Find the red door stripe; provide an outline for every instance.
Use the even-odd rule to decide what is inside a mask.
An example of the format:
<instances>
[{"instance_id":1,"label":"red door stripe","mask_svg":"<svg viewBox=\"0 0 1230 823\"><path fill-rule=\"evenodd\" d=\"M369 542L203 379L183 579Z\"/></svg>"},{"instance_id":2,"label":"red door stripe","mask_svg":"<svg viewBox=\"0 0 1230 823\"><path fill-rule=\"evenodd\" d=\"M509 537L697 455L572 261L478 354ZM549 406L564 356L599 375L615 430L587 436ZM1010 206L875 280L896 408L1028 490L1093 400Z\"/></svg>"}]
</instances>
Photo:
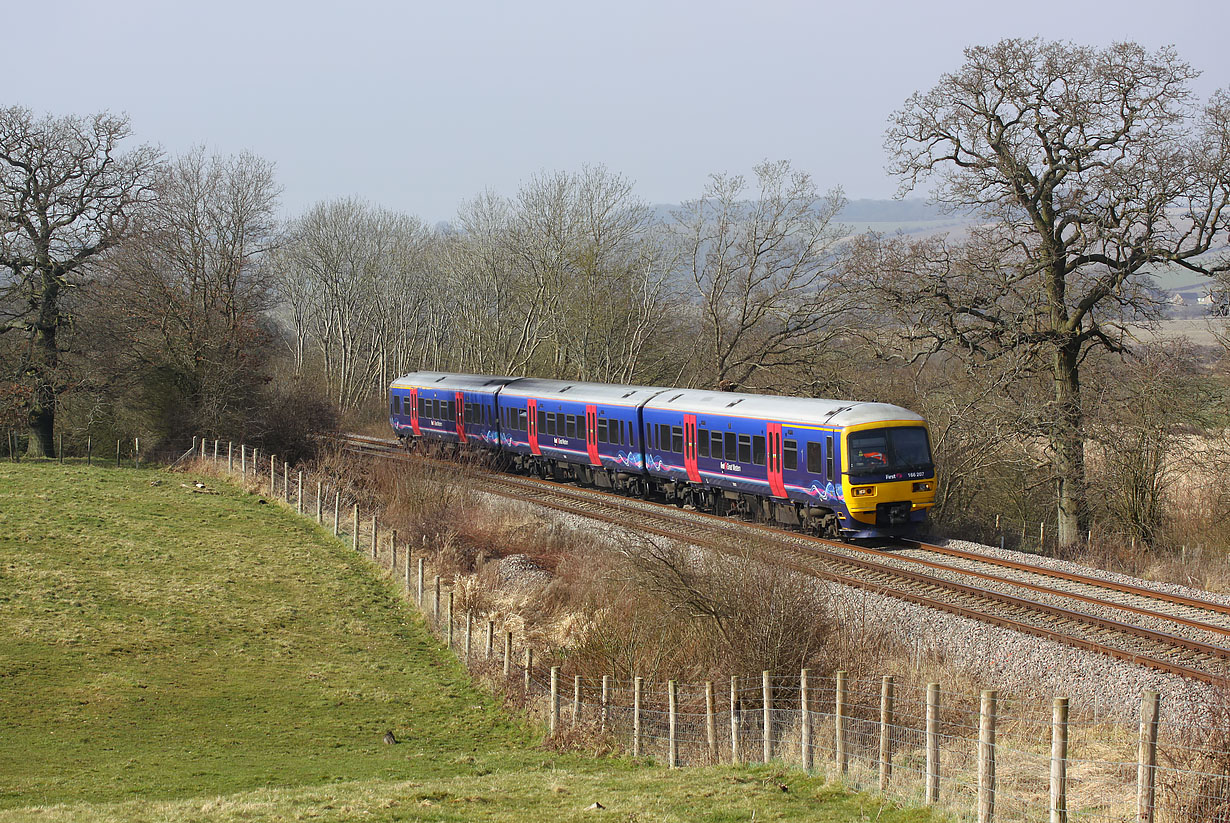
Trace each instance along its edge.
<instances>
[{"instance_id":1,"label":"red door stripe","mask_svg":"<svg viewBox=\"0 0 1230 823\"><path fill-rule=\"evenodd\" d=\"M464 393L459 391L455 393L455 422L458 436L462 444L467 442L464 424Z\"/></svg>"},{"instance_id":2,"label":"red door stripe","mask_svg":"<svg viewBox=\"0 0 1230 823\"><path fill-rule=\"evenodd\" d=\"M541 453L538 441L538 434L536 406L536 399L530 397L527 401L527 426L529 446L531 451L534 455L540 455Z\"/></svg>"},{"instance_id":3,"label":"red door stripe","mask_svg":"<svg viewBox=\"0 0 1230 823\"><path fill-rule=\"evenodd\" d=\"M418 413L418 389L411 387L409 397L411 408L410 415L413 434L417 437L421 435Z\"/></svg>"},{"instance_id":4,"label":"red door stripe","mask_svg":"<svg viewBox=\"0 0 1230 823\"><path fill-rule=\"evenodd\" d=\"M700 475L697 462L697 419L695 414L686 414L684 418L684 452L685 466L689 480L693 482L700 482Z\"/></svg>"},{"instance_id":5,"label":"red door stripe","mask_svg":"<svg viewBox=\"0 0 1230 823\"><path fill-rule=\"evenodd\" d=\"M783 451L781 423L767 423L767 434L768 448L766 458L768 480L772 495L776 497L786 497L782 468L782 449Z\"/></svg>"},{"instance_id":6,"label":"red door stripe","mask_svg":"<svg viewBox=\"0 0 1230 823\"><path fill-rule=\"evenodd\" d=\"M601 464L598 448L597 435L597 414L596 405L586 405L586 418L585 437L587 445L587 450L591 465L597 466Z\"/></svg>"}]
</instances>

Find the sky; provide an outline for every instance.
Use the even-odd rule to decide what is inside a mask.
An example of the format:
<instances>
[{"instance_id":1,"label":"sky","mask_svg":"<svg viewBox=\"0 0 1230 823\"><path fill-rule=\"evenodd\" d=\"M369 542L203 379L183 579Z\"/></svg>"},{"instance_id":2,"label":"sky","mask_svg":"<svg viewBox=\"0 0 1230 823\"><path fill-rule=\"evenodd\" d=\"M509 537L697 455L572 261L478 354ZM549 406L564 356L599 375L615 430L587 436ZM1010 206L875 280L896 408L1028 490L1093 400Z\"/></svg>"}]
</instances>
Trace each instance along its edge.
<instances>
[{"instance_id":1,"label":"sky","mask_svg":"<svg viewBox=\"0 0 1230 823\"><path fill-rule=\"evenodd\" d=\"M840 185L850 198L889 198L897 185L886 173L882 137L889 116L916 90L925 90L962 63L962 48L1012 37L1041 37L1097 46L1132 39L1151 49L1170 45L1204 74L1194 86L1200 96L1230 85L1230 50L1225 47L1230 5L1221 0L970 2L743 2L583 2L332 2L57 0L45 3L3 0L5 75L0 84L0 106L19 105L48 114L89 114L105 109L130 115L136 142L156 144L172 156L201 145L218 155L250 151L275 162L283 189L282 212L289 218L320 201L353 196L433 222L452 218L460 204L487 189L509 197L537 173L600 164L634 181L636 195L651 203L673 203L699 196L712 172L747 174L761 160L787 159L825 189Z\"/></svg>"}]
</instances>

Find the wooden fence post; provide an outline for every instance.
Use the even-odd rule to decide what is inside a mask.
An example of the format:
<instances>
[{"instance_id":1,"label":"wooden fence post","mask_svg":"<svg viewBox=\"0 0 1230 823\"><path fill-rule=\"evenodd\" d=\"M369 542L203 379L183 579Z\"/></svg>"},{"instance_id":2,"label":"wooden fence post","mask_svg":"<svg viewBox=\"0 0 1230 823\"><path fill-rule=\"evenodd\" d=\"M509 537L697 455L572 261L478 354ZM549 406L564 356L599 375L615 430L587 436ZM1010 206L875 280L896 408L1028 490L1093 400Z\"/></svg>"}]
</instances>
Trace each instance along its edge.
<instances>
[{"instance_id":1,"label":"wooden fence post","mask_svg":"<svg viewBox=\"0 0 1230 823\"><path fill-rule=\"evenodd\" d=\"M339 536L340 526L340 490L335 492L335 499L333 523L333 536Z\"/></svg>"},{"instance_id":2,"label":"wooden fence post","mask_svg":"<svg viewBox=\"0 0 1230 823\"><path fill-rule=\"evenodd\" d=\"M200 443L200 457L203 461L206 457L206 439L202 436ZM119 445L117 441L117 454L119 449Z\"/></svg>"},{"instance_id":3,"label":"wooden fence post","mask_svg":"<svg viewBox=\"0 0 1230 823\"><path fill-rule=\"evenodd\" d=\"M359 507L358 503L354 503L352 507L352 550L357 552L359 548Z\"/></svg>"},{"instance_id":4,"label":"wooden fence post","mask_svg":"<svg viewBox=\"0 0 1230 823\"><path fill-rule=\"evenodd\" d=\"M978 754L978 810L977 815L978 823L992 823L994 816L996 779L995 772L995 746L997 690L984 690L981 695Z\"/></svg>"},{"instance_id":5,"label":"wooden fence post","mask_svg":"<svg viewBox=\"0 0 1230 823\"><path fill-rule=\"evenodd\" d=\"M939 758L939 730L940 684L935 681L927 685L926 724L926 779L925 794L926 802L933 804L938 802L940 773Z\"/></svg>"},{"instance_id":6,"label":"wooden fence post","mask_svg":"<svg viewBox=\"0 0 1230 823\"><path fill-rule=\"evenodd\" d=\"M494 657L494 621L488 620L486 625L485 646L485 657L488 661Z\"/></svg>"},{"instance_id":7,"label":"wooden fence post","mask_svg":"<svg viewBox=\"0 0 1230 823\"><path fill-rule=\"evenodd\" d=\"M63 435L61 431L58 435L57 454L59 463L63 465Z\"/></svg>"},{"instance_id":8,"label":"wooden fence post","mask_svg":"<svg viewBox=\"0 0 1230 823\"><path fill-rule=\"evenodd\" d=\"M446 645L451 651L453 647L453 621L454 615L453 611L454 601L454 593L452 588L449 589L447 600L446 631Z\"/></svg>"},{"instance_id":9,"label":"wooden fence post","mask_svg":"<svg viewBox=\"0 0 1230 823\"><path fill-rule=\"evenodd\" d=\"M813 767L812 738L812 721L810 709L809 678L809 670L805 668L800 671L800 743L801 767L809 773Z\"/></svg>"},{"instance_id":10,"label":"wooden fence post","mask_svg":"<svg viewBox=\"0 0 1230 823\"><path fill-rule=\"evenodd\" d=\"M531 683L531 675L533 660L532 650L527 644L524 654L524 692L528 695Z\"/></svg>"},{"instance_id":11,"label":"wooden fence post","mask_svg":"<svg viewBox=\"0 0 1230 823\"><path fill-rule=\"evenodd\" d=\"M1053 712L1051 754L1050 795L1050 823L1067 823L1068 817L1066 789L1067 785L1068 731L1069 698L1057 697L1053 701Z\"/></svg>"},{"instance_id":12,"label":"wooden fence post","mask_svg":"<svg viewBox=\"0 0 1230 823\"><path fill-rule=\"evenodd\" d=\"M323 482L319 480L317 481L315 516L317 524L319 525L323 524L323 500L322 496L323 492Z\"/></svg>"},{"instance_id":13,"label":"wooden fence post","mask_svg":"<svg viewBox=\"0 0 1230 823\"><path fill-rule=\"evenodd\" d=\"M116 468L120 468L121 454L121 440L117 439L116 458ZM205 440L202 438L201 445L201 457L204 458L205 446Z\"/></svg>"},{"instance_id":14,"label":"wooden fence post","mask_svg":"<svg viewBox=\"0 0 1230 823\"><path fill-rule=\"evenodd\" d=\"M464 647L464 658L465 664L468 670L471 660L471 650L472 636L473 618L472 613L467 609L466 616L466 625Z\"/></svg>"},{"instance_id":15,"label":"wooden fence post","mask_svg":"<svg viewBox=\"0 0 1230 823\"><path fill-rule=\"evenodd\" d=\"M134 439L133 458L134 468L139 468L140 466L139 462L140 456L139 437L135 437Z\"/></svg>"},{"instance_id":16,"label":"wooden fence post","mask_svg":"<svg viewBox=\"0 0 1230 823\"><path fill-rule=\"evenodd\" d=\"M706 735L709 759L710 763L717 764L717 746L714 689L712 681L705 681L704 685L706 709Z\"/></svg>"},{"instance_id":17,"label":"wooden fence post","mask_svg":"<svg viewBox=\"0 0 1230 823\"><path fill-rule=\"evenodd\" d=\"M769 763L772 755L772 686L769 671L762 671L763 718L763 763Z\"/></svg>"},{"instance_id":18,"label":"wooden fence post","mask_svg":"<svg viewBox=\"0 0 1230 823\"><path fill-rule=\"evenodd\" d=\"M441 597L441 582L439 574L434 576L434 595L433 610L432 614L434 622L438 624L440 615Z\"/></svg>"},{"instance_id":19,"label":"wooden fence post","mask_svg":"<svg viewBox=\"0 0 1230 823\"><path fill-rule=\"evenodd\" d=\"M891 736L894 723L894 681L892 676L883 676L882 681L880 718L879 765L879 788L882 793L886 793L891 779L892 767L892 745Z\"/></svg>"},{"instance_id":20,"label":"wooden fence post","mask_svg":"<svg viewBox=\"0 0 1230 823\"><path fill-rule=\"evenodd\" d=\"M283 489L284 499L289 505L290 499L289 468L289 461L284 461L283 482Z\"/></svg>"},{"instance_id":21,"label":"wooden fence post","mask_svg":"<svg viewBox=\"0 0 1230 823\"><path fill-rule=\"evenodd\" d=\"M424 566L425 558L419 557L417 560L417 577L416 586L417 604L421 611L423 605L424 583Z\"/></svg>"},{"instance_id":22,"label":"wooden fence post","mask_svg":"<svg viewBox=\"0 0 1230 823\"><path fill-rule=\"evenodd\" d=\"M840 771L843 775L848 771L847 723L846 719L847 705L847 671L837 671L836 676L835 699L835 755Z\"/></svg>"},{"instance_id":23,"label":"wooden fence post","mask_svg":"<svg viewBox=\"0 0 1230 823\"><path fill-rule=\"evenodd\" d=\"M559 666L552 666L550 670L550 695L549 728L551 735L555 734L559 725L560 711L559 682Z\"/></svg>"},{"instance_id":24,"label":"wooden fence post","mask_svg":"<svg viewBox=\"0 0 1230 823\"><path fill-rule=\"evenodd\" d=\"M730 683L730 718L731 740L731 761L733 765L739 765L740 759L739 708L738 685L738 676L732 676Z\"/></svg>"},{"instance_id":25,"label":"wooden fence post","mask_svg":"<svg viewBox=\"0 0 1230 823\"><path fill-rule=\"evenodd\" d=\"M227 453L228 463L228 474L233 473L233 441L228 441L228 449Z\"/></svg>"},{"instance_id":26,"label":"wooden fence post","mask_svg":"<svg viewBox=\"0 0 1230 823\"><path fill-rule=\"evenodd\" d=\"M378 520L377 515L373 512L371 519L371 556L374 561L378 561Z\"/></svg>"},{"instance_id":27,"label":"wooden fence post","mask_svg":"<svg viewBox=\"0 0 1230 823\"><path fill-rule=\"evenodd\" d=\"M504 649L503 670L504 676L506 680L511 676L512 636L512 632L506 630L504 640Z\"/></svg>"},{"instance_id":28,"label":"wooden fence post","mask_svg":"<svg viewBox=\"0 0 1230 823\"><path fill-rule=\"evenodd\" d=\"M241 478L246 480L247 468L247 457L246 444L241 443Z\"/></svg>"},{"instance_id":29,"label":"wooden fence post","mask_svg":"<svg viewBox=\"0 0 1230 823\"><path fill-rule=\"evenodd\" d=\"M303 474L301 469L297 473L297 485L296 504L297 514L302 515L303 513Z\"/></svg>"},{"instance_id":30,"label":"wooden fence post","mask_svg":"<svg viewBox=\"0 0 1230 823\"><path fill-rule=\"evenodd\" d=\"M270 454L270 472L268 497L272 500L275 496L276 474L276 455Z\"/></svg>"},{"instance_id":31,"label":"wooden fence post","mask_svg":"<svg viewBox=\"0 0 1230 823\"><path fill-rule=\"evenodd\" d=\"M220 439L216 438L214 442L213 449L213 462L216 464L219 458L219 445Z\"/></svg>"},{"instance_id":32,"label":"wooden fence post","mask_svg":"<svg viewBox=\"0 0 1230 823\"><path fill-rule=\"evenodd\" d=\"M87 436L87 465L92 467L92 436Z\"/></svg>"},{"instance_id":33,"label":"wooden fence post","mask_svg":"<svg viewBox=\"0 0 1230 823\"><path fill-rule=\"evenodd\" d=\"M571 724L574 728L579 724L581 716L582 706L582 679L581 675L575 675L573 687L573 702L571 720Z\"/></svg>"},{"instance_id":34,"label":"wooden fence post","mask_svg":"<svg viewBox=\"0 0 1230 823\"><path fill-rule=\"evenodd\" d=\"M610 675L602 675L600 728L602 732L606 732L609 715L609 699Z\"/></svg>"},{"instance_id":35,"label":"wooden fence post","mask_svg":"<svg viewBox=\"0 0 1230 823\"><path fill-rule=\"evenodd\" d=\"M677 725L677 680L668 680L668 768L674 769L678 768Z\"/></svg>"},{"instance_id":36,"label":"wooden fence post","mask_svg":"<svg viewBox=\"0 0 1230 823\"><path fill-rule=\"evenodd\" d=\"M642 685L643 681L641 677L637 675L634 679L633 706L633 730L632 751L633 757L639 757L641 753L641 707Z\"/></svg>"},{"instance_id":37,"label":"wooden fence post","mask_svg":"<svg viewBox=\"0 0 1230 823\"><path fill-rule=\"evenodd\" d=\"M1139 735L1137 786L1137 818L1140 823L1153 823L1155 814L1155 784L1156 776L1158 728L1160 709L1160 696L1158 692L1150 690L1142 693L1141 702L1141 715Z\"/></svg>"},{"instance_id":38,"label":"wooden fence post","mask_svg":"<svg viewBox=\"0 0 1230 823\"><path fill-rule=\"evenodd\" d=\"M398 556L397 547L397 529L390 530L390 571L392 576L396 577ZM409 576L407 572L405 579L407 592L409 589ZM407 571L409 567L408 561L406 565Z\"/></svg>"}]
</instances>

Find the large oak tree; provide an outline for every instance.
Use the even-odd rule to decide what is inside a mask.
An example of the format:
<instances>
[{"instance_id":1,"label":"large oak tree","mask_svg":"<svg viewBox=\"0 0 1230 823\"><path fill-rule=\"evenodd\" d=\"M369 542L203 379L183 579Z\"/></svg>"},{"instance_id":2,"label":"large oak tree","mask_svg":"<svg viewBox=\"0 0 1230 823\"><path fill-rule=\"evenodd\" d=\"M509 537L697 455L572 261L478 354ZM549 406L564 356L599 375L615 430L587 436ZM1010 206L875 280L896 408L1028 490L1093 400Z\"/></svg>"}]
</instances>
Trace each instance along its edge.
<instances>
[{"instance_id":1,"label":"large oak tree","mask_svg":"<svg viewBox=\"0 0 1230 823\"><path fill-rule=\"evenodd\" d=\"M978 357L1018 357L1052 382L1051 403L1038 418L1047 437L1055 481L1060 542L1071 543L1081 534L1087 512L1080 364L1094 347L1122 348L1128 323L1146 321L1157 309L1149 287L1149 268L1164 263L1211 275L1227 265L1219 256L1206 254L1226 243L1230 217L1230 95L1220 91L1202 105L1190 89L1198 73L1169 47L1151 53L1131 42L1098 49L1057 42L1015 39L965 50L965 63L929 90L914 94L892 118L885 142L903 194L929 181L938 202L976 213L980 224L970 240L913 242L873 237L862 244L860 259L874 292L910 316L909 336L930 346Z\"/></svg>"},{"instance_id":2,"label":"large oak tree","mask_svg":"<svg viewBox=\"0 0 1230 823\"><path fill-rule=\"evenodd\" d=\"M0 108L0 335L20 338L11 348L14 362L3 363L8 378L29 390L25 393L32 455L54 455L54 424L58 399L70 382L61 364L64 347L63 333L73 321L64 304L69 289L78 284L96 258L116 246L129 232L135 214L150 198L149 180L159 161L159 152L146 146L122 153L119 146L130 134L128 118L103 112L91 117L37 117L25 107Z\"/></svg>"}]
</instances>

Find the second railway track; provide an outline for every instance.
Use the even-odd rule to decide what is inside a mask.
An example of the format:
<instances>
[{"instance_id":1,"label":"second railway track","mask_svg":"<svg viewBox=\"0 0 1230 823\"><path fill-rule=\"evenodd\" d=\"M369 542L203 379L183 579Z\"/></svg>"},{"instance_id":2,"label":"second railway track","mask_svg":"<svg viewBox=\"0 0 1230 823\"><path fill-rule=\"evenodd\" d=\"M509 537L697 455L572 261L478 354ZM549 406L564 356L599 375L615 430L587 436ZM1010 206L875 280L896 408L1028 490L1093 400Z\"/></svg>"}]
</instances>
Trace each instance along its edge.
<instances>
[{"instance_id":1,"label":"second railway track","mask_svg":"<svg viewBox=\"0 0 1230 823\"><path fill-rule=\"evenodd\" d=\"M786 550L759 558L829 582L858 588L982 622L1030 634L1205 683L1224 683L1230 670L1230 649L1221 644L1230 633L1230 606L1133 585L950 548L916 543L913 554L894 554L731 519L596 490L479 468L458 466L491 493L653 535L725 552L734 552L754 534L761 546ZM395 460L431 459L409 455L393 441L347 434L342 440L348 451ZM1059 603L1080 604L1095 611L1084 611Z\"/></svg>"}]
</instances>

